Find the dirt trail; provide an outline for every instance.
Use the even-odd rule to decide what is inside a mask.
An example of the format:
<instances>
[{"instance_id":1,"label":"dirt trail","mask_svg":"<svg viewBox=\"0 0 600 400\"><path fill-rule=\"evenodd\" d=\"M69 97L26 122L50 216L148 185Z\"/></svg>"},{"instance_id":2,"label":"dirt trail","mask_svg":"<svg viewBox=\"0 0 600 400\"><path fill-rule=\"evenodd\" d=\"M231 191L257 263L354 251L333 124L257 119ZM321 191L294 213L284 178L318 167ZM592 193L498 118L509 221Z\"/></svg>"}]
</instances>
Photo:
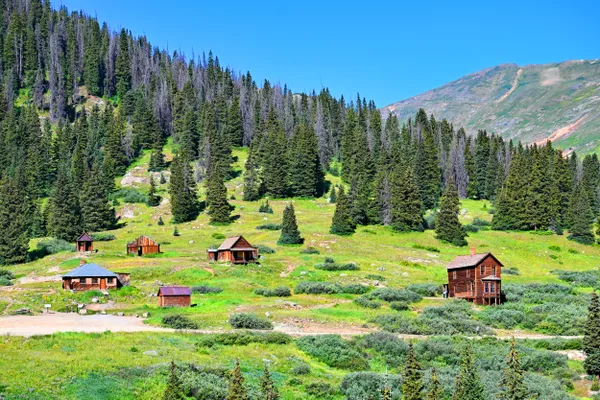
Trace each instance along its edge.
<instances>
[{"instance_id":1,"label":"dirt trail","mask_svg":"<svg viewBox=\"0 0 600 400\"><path fill-rule=\"evenodd\" d=\"M519 69L514 79L511 87L511 89L495 102L499 103L501 102L510 96L518 86L518 81L521 76L523 71L522 69L523 68Z\"/></svg>"},{"instance_id":2,"label":"dirt trail","mask_svg":"<svg viewBox=\"0 0 600 400\"><path fill-rule=\"evenodd\" d=\"M560 128L555 131L548 137L537 141L535 144L542 145L549 141L553 142L557 140L567 136L574 132L585 118L585 115L573 123L569 125Z\"/></svg>"}]
</instances>

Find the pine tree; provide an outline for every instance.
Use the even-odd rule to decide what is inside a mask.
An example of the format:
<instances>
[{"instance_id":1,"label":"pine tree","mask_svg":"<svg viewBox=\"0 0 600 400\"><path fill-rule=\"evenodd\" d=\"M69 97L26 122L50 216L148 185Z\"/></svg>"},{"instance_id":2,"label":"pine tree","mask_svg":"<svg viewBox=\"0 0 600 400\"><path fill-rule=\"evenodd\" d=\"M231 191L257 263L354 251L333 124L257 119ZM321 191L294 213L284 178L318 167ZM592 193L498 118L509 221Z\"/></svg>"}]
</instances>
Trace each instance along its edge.
<instances>
[{"instance_id":1,"label":"pine tree","mask_svg":"<svg viewBox=\"0 0 600 400\"><path fill-rule=\"evenodd\" d=\"M261 397L262 400L277 400L280 398L278 390L274 383L272 379L269 371L266 365L265 366L264 371L260 381Z\"/></svg>"},{"instance_id":2,"label":"pine tree","mask_svg":"<svg viewBox=\"0 0 600 400\"><path fill-rule=\"evenodd\" d=\"M337 199L336 208L333 217L330 229L330 233L338 235L349 235L355 232L356 227L350 213L350 207L349 200L345 194L343 187L340 187Z\"/></svg>"},{"instance_id":3,"label":"pine tree","mask_svg":"<svg viewBox=\"0 0 600 400\"><path fill-rule=\"evenodd\" d=\"M492 219L492 228L498 230L509 230L513 229L518 230L529 229L528 217L529 215L527 207L528 203L529 174L528 159L526 155L519 151L513 158L510 166L508 175L504 186L500 191L495 204L495 212Z\"/></svg>"},{"instance_id":4,"label":"pine tree","mask_svg":"<svg viewBox=\"0 0 600 400\"><path fill-rule=\"evenodd\" d=\"M227 138L232 146L238 146L238 147L243 145L243 130L242 117L240 107L239 96L234 96L233 100L229 109L227 117Z\"/></svg>"},{"instance_id":5,"label":"pine tree","mask_svg":"<svg viewBox=\"0 0 600 400\"><path fill-rule=\"evenodd\" d=\"M391 387L388 382L388 378L387 373L384 377L384 386L381 391L381 400L392 400L392 392Z\"/></svg>"},{"instance_id":6,"label":"pine tree","mask_svg":"<svg viewBox=\"0 0 600 400\"><path fill-rule=\"evenodd\" d=\"M331 188L328 199L329 203L334 204L337 202L337 195L335 187L335 185L332 185Z\"/></svg>"},{"instance_id":7,"label":"pine tree","mask_svg":"<svg viewBox=\"0 0 600 400\"><path fill-rule=\"evenodd\" d=\"M244 386L244 379L242 375L240 366L239 361L236 361L235 367L231 373L231 375L228 392L226 400L248 400L248 395L246 390Z\"/></svg>"},{"instance_id":8,"label":"pine tree","mask_svg":"<svg viewBox=\"0 0 600 400\"><path fill-rule=\"evenodd\" d=\"M402 389L403 397L406 400L421 400L423 397L423 393L422 372L421 367L417 361L412 343L410 343L407 358L404 369Z\"/></svg>"},{"instance_id":9,"label":"pine tree","mask_svg":"<svg viewBox=\"0 0 600 400\"><path fill-rule=\"evenodd\" d=\"M116 224L115 212L109 202L101 175L96 164L95 164L84 185L81 197L81 207L85 231L100 231L112 228Z\"/></svg>"},{"instance_id":10,"label":"pine tree","mask_svg":"<svg viewBox=\"0 0 600 400\"><path fill-rule=\"evenodd\" d=\"M116 61L116 78L117 94L122 98L131 86L131 64L129 52L129 44L128 35L125 29L122 29L119 37L119 49Z\"/></svg>"},{"instance_id":11,"label":"pine tree","mask_svg":"<svg viewBox=\"0 0 600 400\"><path fill-rule=\"evenodd\" d=\"M244 191L243 198L244 201L254 201L259 199L261 194L260 191L261 186L260 171L260 166L258 162L257 156L254 143L252 143L249 150L249 154L245 164L244 182L243 191Z\"/></svg>"},{"instance_id":12,"label":"pine tree","mask_svg":"<svg viewBox=\"0 0 600 400\"><path fill-rule=\"evenodd\" d=\"M208 212L210 216L210 224L226 224L231 222L231 206L227 199L227 190L223 180L219 171L218 170L208 175L210 176L207 181L207 198L206 202L208 207Z\"/></svg>"},{"instance_id":13,"label":"pine tree","mask_svg":"<svg viewBox=\"0 0 600 400\"><path fill-rule=\"evenodd\" d=\"M157 224L159 226L164 226L164 222L161 215L160 217L159 215L159 218Z\"/></svg>"},{"instance_id":14,"label":"pine tree","mask_svg":"<svg viewBox=\"0 0 600 400\"><path fill-rule=\"evenodd\" d=\"M499 399L504 400L523 400L528 398L528 391L524 381L524 374L516 347L517 346L514 337L511 343L510 351L506 358L506 366L504 369L502 379L500 386L501 390L498 396Z\"/></svg>"},{"instance_id":15,"label":"pine tree","mask_svg":"<svg viewBox=\"0 0 600 400\"><path fill-rule=\"evenodd\" d=\"M454 391L453 400L481 400L485 399L485 390L482 384L474 362L472 351L470 345L466 345L463 354L461 361L461 364Z\"/></svg>"},{"instance_id":16,"label":"pine tree","mask_svg":"<svg viewBox=\"0 0 600 400\"><path fill-rule=\"evenodd\" d=\"M169 190L171 197L171 209L173 217L173 222L178 223L192 221L197 217L200 210L200 205L197 197L196 188L196 184L193 178L190 165L179 156L176 156L171 163L171 176Z\"/></svg>"},{"instance_id":17,"label":"pine tree","mask_svg":"<svg viewBox=\"0 0 600 400\"><path fill-rule=\"evenodd\" d=\"M437 376L437 372L435 368L433 368L431 374L431 386L427 394L426 399L427 400L442 400L443 398L443 390L441 386Z\"/></svg>"},{"instance_id":18,"label":"pine tree","mask_svg":"<svg viewBox=\"0 0 600 400\"><path fill-rule=\"evenodd\" d=\"M161 197L156 194L156 187L154 179L152 175L151 174L150 181L150 187L149 192L147 196L147 199L146 204L151 207L155 207L159 205L161 201Z\"/></svg>"},{"instance_id":19,"label":"pine tree","mask_svg":"<svg viewBox=\"0 0 600 400\"><path fill-rule=\"evenodd\" d=\"M460 202L457 190L456 189L452 180L451 179L444 193L440 200L440 209L436 216L435 229L437 239L443 240L451 243L457 246L463 246L467 245L465 238L467 235L459 220L459 208Z\"/></svg>"},{"instance_id":20,"label":"pine tree","mask_svg":"<svg viewBox=\"0 0 600 400\"><path fill-rule=\"evenodd\" d=\"M292 195L302 197L310 197L322 195L324 176L319 158L318 149L318 140L313 129L303 122L295 128L291 139L291 143L289 151L289 188Z\"/></svg>"},{"instance_id":21,"label":"pine tree","mask_svg":"<svg viewBox=\"0 0 600 400\"><path fill-rule=\"evenodd\" d=\"M160 178L159 182L161 185L167 183L167 181L163 173L160 174Z\"/></svg>"},{"instance_id":22,"label":"pine tree","mask_svg":"<svg viewBox=\"0 0 600 400\"><path fill-rule=\"evenodd\" d=\"M423 231L423 215L421 198L417 187L412 169L408 168L402 173L397 167L392 176L391 195L390 203L391 203L391 225L394 230L401 231Z\"/></svg>"},{"instance_id":23,"label":"pine tree","mask_svg":"<svg viewBox=\"0 0 600 400\"><path fill-rule=\"evenodd\" d=\"M65 167L60 167L59 169L54 191L51 195L49 201L48 233L57 238L71 242L73 241L85 230L82 217L78 193L69 177Z\"/></svg>"},{"instance_id":24,"label":"pine tree","mask_svg":"<svg viewBox=\"0 0 600 400\"><path fill-rule=\"evenodd\" d=\"M289 203L285 208L283 214L281 234L277 244L283 245L294 244L302 244L304 241L299 232L293 204Z\"/></svg>"},{"instance_id":25,"label":"pine tree","mask_svg":"<svg viewBox=\"0 0 600 400\"><path fill-rule=\"evenodd\" d=\"M0 265L5 264L21 263L26 261L28 252L30 235L28 218L30 211L29 203L25 189L23 179L14 178L4 177L0 182Z\"/></svg>"},{"instance_id":26,"label":"pine tree","mask_svg":"<svg viewBox=\"0 0 600 400\"><path fill-rule=\"evenodd\" d=\"M156 140L151 152L149 164L148 171L153 172L158 172L163 171L166 167L165 157L162 150L162 145L159 140Z\"/></svg>"},{"instance_id":27,"label":"pine tree","mask_svg":"<svg viewBox=\"0 0 600 400\"><path fill-rule=\"evenodd\" d=\"M589 197L583 185L580 181L576 186L572 195L570 205L570 226L568 239L583 244L594 244L595 239L591 229L592 226L593 216L589 201Z\"/></svg>"},{"instance_id":28,"label":"pine tree","mask_svg":"<svg viewBox=\"0 0 600 400\"><path fill-rule=\"evenodd\" d=\"M164 394L162 398L164 400L184 400L187 398L184 393L181 381L177 373L176 367L174 362L172 360L170 368L170 373L166 388Z\"/></svg>"},{"instance_id":29,"label":"pine tree","mask_svg":"<svg viewBox=\"0 0 600 400\"><path fill-rule=\"evenodd\" d=\"M588 310L588 316L585 327L585 335L583 341L583 349L587 357L584 362L584 366L588 374L600 377L600 306L597 293L593 292L591 296L591 301Z\"/></svg>"}]
</instances>

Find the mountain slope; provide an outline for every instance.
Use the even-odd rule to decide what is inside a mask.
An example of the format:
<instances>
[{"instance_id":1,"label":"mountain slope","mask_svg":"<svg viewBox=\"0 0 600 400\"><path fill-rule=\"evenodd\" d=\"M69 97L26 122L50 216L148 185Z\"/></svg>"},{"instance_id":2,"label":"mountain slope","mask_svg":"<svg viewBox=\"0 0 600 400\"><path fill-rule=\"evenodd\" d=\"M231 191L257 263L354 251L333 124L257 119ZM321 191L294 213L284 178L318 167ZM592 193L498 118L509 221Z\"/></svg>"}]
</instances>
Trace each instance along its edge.
<instances>
[{"instance_id":1,"label":"mountain slope","mask_svg":"<svg viewBox=\"0 0 600 400\"><path fill-rule=\"evenodd\" d=\"M580 60L552 64L520 66L513 64L506 64L479 71L417 96L394 103L382 109L385 115L390 111L404 121L422 107L429 114L452 121L457 126L464 126L471 135L479 128L500 134L504 137L521 141L525 143L540 142L550 139L562 148L585 153L600 149L600 60L588 61Z\"/></svg>"}]
</instances>

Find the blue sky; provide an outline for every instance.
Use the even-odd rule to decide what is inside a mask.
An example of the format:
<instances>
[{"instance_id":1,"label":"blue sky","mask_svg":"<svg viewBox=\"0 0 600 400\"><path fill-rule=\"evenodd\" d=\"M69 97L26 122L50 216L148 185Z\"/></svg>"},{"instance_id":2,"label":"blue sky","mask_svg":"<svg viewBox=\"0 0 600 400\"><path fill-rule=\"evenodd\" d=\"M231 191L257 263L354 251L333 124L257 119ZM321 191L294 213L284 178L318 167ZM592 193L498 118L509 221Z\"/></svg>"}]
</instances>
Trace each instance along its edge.
<instances>
[{"instance_id":1,"label":"blue sky","mask_svg":"<svg viewBox=\"0 0 600 400\"><path fill-rule=\"evenodd\" d=\"M221 63L243 72L249 70L257 82L267 78L273 83L286 83L293 91L306 91L328 87L334 95L354 98L357 92L381 106L415 95L481 69L504 63L531 64L554 62L572 59L600 59L600 2L591 0L549 1L460 1L396 1L390 2L306 0L231 1L155 0L63 0L52 2L56 6L62 4L73 10L81 9L107 23L114 29L127 28L135 34L145 34L154 45L184 51L186 55L212 50L220 59Z\"/></svg>"}]
</instances>

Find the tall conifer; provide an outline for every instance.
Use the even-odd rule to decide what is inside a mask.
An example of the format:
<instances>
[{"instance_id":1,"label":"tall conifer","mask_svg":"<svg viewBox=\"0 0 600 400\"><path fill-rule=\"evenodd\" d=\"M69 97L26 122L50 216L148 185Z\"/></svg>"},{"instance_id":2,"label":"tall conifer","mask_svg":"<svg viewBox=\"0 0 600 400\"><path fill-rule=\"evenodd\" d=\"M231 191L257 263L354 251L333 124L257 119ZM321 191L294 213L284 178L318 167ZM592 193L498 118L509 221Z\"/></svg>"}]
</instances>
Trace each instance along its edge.
<instances>
[{"instance_id":1,"label":"tall conifer","mask_svg":"<svg viewBox=\"0 0 600 400\"><path fill-rule=\"evenodd\" d=\"M502 380L500 384L501 391L498 396L499 399L504 400L524 400L528 398L529 394L524 379L524 374L516 347L517 346L514 337L511 343L510 351L506 358L506 365L503 372Z\"/></svg>"},{"instance_id":2,"label":"tall conifer","mask_svg":"<svg viewBox=\"0 0 600 400\"><path fill-rule=\"evenodd\" d=\"M397 167L392 176L391 195L391 225L394 230L401 231L423 231L423 215L421 198L417 187L412 169L408 168L402 172Z\"/></svg>"},{"instance_id":3,"label":"tall conifer","mask_svg":"<svg viewBox=\"0 0 600 400\"><path fill-rule=\"evenodd\" d=\"M350 213L350 206L348 198L345 193L343 187L340 187L337 199L336 206L330 229L330 233L338 235L349 235L355 232L355 225Z\"/></svg>"},{"instance_id":4,"label":"tall conifer","mask_svg":"<svg viewBox=\"0 0 600 400\"><path fill-rule=\"evenodd\" d=\"M485 390L482 384L474 362L472 351L470 345L467 344L464 349L461 361L461 364L454 391L453 400L481 400L485 399Z\"/></svg>"},{"instance_id":5,"label":"tall conifer","mask_svg":"<svg viewBox=\"0 0 600 400\"><path fill-rule=\"evenodd\" d=\"M597 293L593 292L591 296L591 301L588 310L588 316L585 327L585 335L583 341L583 349L587 357L584 362L584 366L588 374L600 377L600 305Z\"/></svg>"},{"instance_id":6,"label":"tall conifer","mask_svg":"<svg viewBox=\"0 0 600 400\"><path fill-rule=\"evenodd\" d=\"M451 179L444 193L440 200L440 209L436 217L435 230L437 238L451 243L457 246L463 246L467 245L465 238L467 235L459 220L459 208L460 202L457 191L452 180Z\"/></svg>"},{"instance_id":7,"label":"tall conifer","mask_svg":"<svg viewBox=\"0 0 600 400\"><path fill-rule=\"evenodd\" d=\"M200 205L197 197L195 180L193 178L190 165L179 156L176 156L171 163L171 176L169 184L169 190L171 197L170 201L173 218L175 223L187 222L193 220L197 217L200 210Z\"/></svg>"},{"instance_id":8,"label":"tall conifer","mask_svg":"<svg viewBox=\"0 0 600 400\"><path fill-rule=\"evenodd\" d=\"M278 244L282 245L293 244L302 244L304 241L299 232L293 204L289 203L285 208L283 214L281 233Z\"/></svg>"},{"instance_id":9,"label":"tall conifer","mask_svg":"<svg viewBox=\"0 0 600 400\"><path fill-rule=\"evenodd\" d=\"M248 395L247 391L244 386L244 379L242 375L240 366L239 361L236 360L236 363L234 368L231 372L229 387L227 395L225 400L248 400Z\"/></svg>"},{"instance_id":10,"label":"tall conifer","mask_svg":"<svg viewBox=\"0 0 600 400\"><path fill-rule=\"evenodd\" d=\"M177 373L177 370L174 362L172 360L170 367L170 372L169 377L165 391L162 398L164 400L184 400L187 398L184 394L181 381Z\"/></svg>"},{"instance_id":11,"label":"tall conifer","mask_svg":"<svg viewBox=\"0 0 600 400\"><path fill-rule=\"evenodd\" d=\"M423 394L422 370L416 358L413 346L414 344L410 343L407 358L405 364L403 376L402 392L404 400L422 400Z\"/></svg>"},{"instance_id":12,"label":"tall conifer","mask_svg":"<svg viewBox=\"0 0 600 400\"><path fill-rule=\"evenodd\" d=\"M260 381L261 397L262 400L278 400L280 397L279 392L271 377L270 373L266 365L265 365L263 374Z\"/></svg>"}]
</instances>

